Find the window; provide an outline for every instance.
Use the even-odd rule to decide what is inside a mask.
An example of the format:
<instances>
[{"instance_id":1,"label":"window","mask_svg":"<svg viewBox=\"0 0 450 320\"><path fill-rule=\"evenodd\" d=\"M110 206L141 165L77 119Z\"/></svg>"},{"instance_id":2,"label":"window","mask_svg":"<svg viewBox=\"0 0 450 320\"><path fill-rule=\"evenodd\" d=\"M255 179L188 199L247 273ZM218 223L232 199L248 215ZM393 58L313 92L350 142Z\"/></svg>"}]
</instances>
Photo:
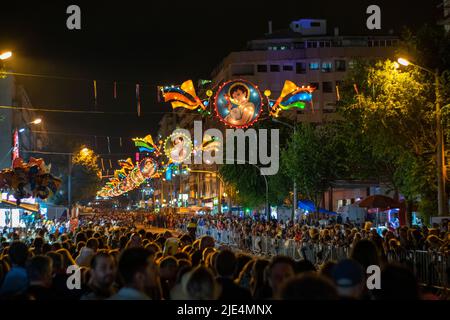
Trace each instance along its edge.
<instances>
[{"instance_id":1,"label":"window","mask_svg":"<svg viewBox=\"0 0 450 320\"><path fill-rule=\"evenodd\" d=\"M335 60L335 71L342 71L340 72L346 71L346 61L344 60Z\"/></svg>"},{"instance_id":2,"label":"window","mask_svg":"<svg viewBox=\"0 0 450 320\"><path fill-rule=\"evenodd\" d=\"M348 65L349 69L353 69L356 65L356 61L354 60L350 60L349 62L348 60Z\"/></svg>"},{"instance_id":3,"label":"window","mask_svg":"<svg viewBox=\"0 0 450 320\"><path fill-rule=\"evenodd\" d=\"M254 65L250 64L236 64L231 66L231 71L233 76L237 76L254 75Z\"/></svg>"},{"instance_id":4,"label":"window","mask_svg":"<svg viewBox=\"0 0 450 320\"><path fill-rule=\"evenodd\" d=\"M283 71L293 71L293 66L291 65L283 65Z\"/></svg>"},{"instance_id":5,"label":"window","mask_svg":"<svg viewBox=\"0 0 450 320\"><path fill-rule=\"evenodd\" d=\"M298 74L302 74L306 73L306 63L302 62L298 62L297 64L296 62L296 73Z\"/></svg>"},{"instance_id":6,"label":"window","mask_svg":"<svg viewBox=\"0 0 450 320\"><path fill-rule=\"evenodd\" d=\"M319 62L310 62L309 65L309 69L312 70L318 70L319 68Z\"/></svg>"},{"instance_id":7,"label":"window","mask_svg":"<svg viewBox=\"0 0 450 320\"><path fill-rule=\"evenodd\" d=\"M319 83L317 82L312 82L308 85L311 87L315 88L315 90L319 90L320 89L319 87Z\"/></svg>"},{"instance_id":8,"label":"window","mask_svg":"<svg viewBox=\"0 0 450 320\"><path fill-rule=\"evenodd\" d=\"M280 66L278 65L270 65L270 72L280 72Z\"/></svg>"},{"instance_id":9,"label":"window","mask_svg":"<svg viewBox=\"0 0 450 320\"><path fill-rule=\"evenodd\" d=\"M298 42L294 43L294 48L297 49L304 49L305 47L305 43L303 40L302 42Z\"/></svg>"},{"instance_id":10,"label":"window","mask_svg":"<svg viewBox=\"0 0 450 320\"><path fill-rule=\"evenodd\" d=\"M320 22L311 22L310 25L312 27L320 27Z\"/></svg>"},{"instance_id":11,"label":"window","mask_svg":"<svg viewBox=\"0 0 450 320\"><path fill-rule=\"evenodd\" d=\"M257 65L257 72L267 72L267 65Z\"/></svg>"},{"instance_id":12,"label":"window","mask_svg":"<svg viewBox=\"0 0 450 320\"><path fill-rule=\"evenodd\" d=\"M307 41L307 48L317 48L317 41Z\"/></svg>"},{"instance_id":13,"label":"window","mask_svg":"<svg viewBox=\"0 0 450 320\"><path fill-rule=\"evenodd\" d=\"M333 92L332 83L333 82L327 81L326 82L322 82L322 89L324 93L331 93Z\"/></svg>"},{"instance_id":14,"label":"window","mask_svg":"<svg viewBox=\"0 0 450 320\"><path fill-rule=\"evenodd\" d=\"M332 62L322 62L322 72L331 72L332 70Z\"/></svg>"}]
</instances>

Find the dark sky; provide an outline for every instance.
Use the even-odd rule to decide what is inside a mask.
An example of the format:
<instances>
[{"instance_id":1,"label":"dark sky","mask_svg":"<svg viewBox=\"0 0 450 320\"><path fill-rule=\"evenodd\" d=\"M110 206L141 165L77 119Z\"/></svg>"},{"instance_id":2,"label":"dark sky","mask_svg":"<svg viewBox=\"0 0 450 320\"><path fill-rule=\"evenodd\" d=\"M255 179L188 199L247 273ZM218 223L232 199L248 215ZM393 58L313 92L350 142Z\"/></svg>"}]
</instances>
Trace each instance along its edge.
<instances>
[{"instance_id":1,"label":"dark sky","mask_svg":"<svg viewBox=\"0 0 450 320\"><path fill-rule=\"evenodd\" d=\"M5 48L13 50L15 55L9 64L16 72L45 74L98 80L98 110L131 112L137 110L134 95L134 83L146 85L141 89L143 117L133 116L104 115L42 114L49 131L130 137L155 131L157 122L165 111L171 111L171 106L156 102L156 85L180 83L187 79L209 78L210 71L230 52L244 48L246 41L262 36L267 30L268 21L273 20L273 29L287 28L290 21L302 18L326 18L329 31L338 26L341 34L364 34L377 33L366 29L366 7L371 4L380 5L382 14L382 33L386 34L391 29L398 33L404 25L414 28L426 22L434 22L440 12L435 6L439 1L422 1L419 6L408 0L383 1L365 0L343 1L197 1L129 1L118 2L108 1L35 1L31 4L15 1L3 1L0 11L0 50ZM92 81L53 80L38 78L20 77L19 81L24 84L34 105L38 107L93 110L93 98ZM71 4L79 4L82 12L82 31L71 31L66 28L66 7ZM116 102L112 98L112 81L130 83L118 86L119 97Z\"/></svg>"}]
</instances>

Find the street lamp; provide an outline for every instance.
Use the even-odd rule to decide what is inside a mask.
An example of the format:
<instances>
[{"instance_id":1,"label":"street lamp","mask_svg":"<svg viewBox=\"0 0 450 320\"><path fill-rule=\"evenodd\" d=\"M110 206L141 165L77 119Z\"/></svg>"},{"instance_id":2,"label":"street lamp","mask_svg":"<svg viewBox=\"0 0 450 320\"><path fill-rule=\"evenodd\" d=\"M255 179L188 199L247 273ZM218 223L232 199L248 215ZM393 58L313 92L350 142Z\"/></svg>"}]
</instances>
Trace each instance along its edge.
<instances>
[{"instance_id":1,"label":"street lamp","mask_svg":"<svg viewBox=\"0 0 450 320\"><path fill-rule=\"evenodd\" d=\"M293 210L291 218L293 222L295 218L295 214L297 210L297 188L295 179L294 178L293 187ZM294 136L296 133L296 127L297 126L286 123L275 118L272 118L272 122L273 121L277 123L282 124L292 129L293 129Z\"/></svg>"},{"instance_id":2,"label":"street lamp","mask_svg":"<svg viewBox=\"0 0 450 320\"><path fill-rule=\"evenodd\" d=\"M436 118L436 157L437 171L438 193L438 216L446 216L448 212L447 205L447 200L445 188L446 170L445 165L445 161L443 132L441 120L441 97L439 88L440 84L439 79L439 70L436 68L434 71L424 67L415 64L404 58L398 58L398 63L404 66L412 65L430 74L434 77L435 100Z\"/></svg>"},{"instance_id":3,"label":"street lamp","mask_svg":"<svg viewBox=\"0 0 450 320\"><path fill-rule=\"evenodd\" d=\"M7 51L0 54L0 60L4 60L8 59L12 56L12 52L11 51Z\"/></svg>"}]
</instances>

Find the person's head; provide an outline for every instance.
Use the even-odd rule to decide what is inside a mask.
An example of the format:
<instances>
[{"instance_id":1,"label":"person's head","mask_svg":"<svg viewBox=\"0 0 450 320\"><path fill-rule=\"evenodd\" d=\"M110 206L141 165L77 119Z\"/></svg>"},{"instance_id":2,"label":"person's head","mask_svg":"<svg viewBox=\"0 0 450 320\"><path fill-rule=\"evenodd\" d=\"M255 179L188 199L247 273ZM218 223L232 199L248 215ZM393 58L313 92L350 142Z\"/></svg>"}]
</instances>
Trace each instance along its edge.
<instances>
[{"instance_id":1,"label":"person's head","mask_svg":"<svg viewBox=\"0 0 450 320\"><path fill-rule=\"evenodd\" d=\"M80 232L78 233L77 234L75 240L76 244L77 244L82 241L82 242L86 242L87 240L86 234L84 232Z\"/></svg>"},{"instance_id":2,"label":"person's head","mask_svg":"<svg viewBox=\"0 0 450 320\"><path fill-rule=\"evenodd\" d=\"M155 242L151 242L149 243L144 247L148 250L152 251L154 255L155 253L156 255L156 253L161 251L161 247L156 243Z\"/></svg>"},{"instance_id":3,"label":"person's head","mask_svg":"<svg viewBox=\"0 0 450 320\"><path fill-rule=\"evenodd\" d=\"M218 275L218 276L230 278L233 277L234 272L236 267L236 256L231 250L225 249L218 253L215 262L214 267Z\"/></svg>"},{"instance_id":4,"label":"person's head","mask_svg":"<svg viewBox=\"0 0 450 320\"><path fill-rule=\"evenodd\" d=\"M9 247L8 253L10 261L13 266L15 265L23 267L25 267L26 262L29 255L29 251L27 246L23 242L16 240L12 242L12 243Z\"/></svg>"},{"instance_id":5,"label":"person's head","mask_svg":"<svg viewBox=\"0 0 450 320\"><path fill-rule=\"evenodd\" d=\"M202 252L199 250L197 250L191 253L190 257L192 264L194 267L200 265L202 261Z\"/></svg>"},{"instance_id":6,"label":"person's head","mask_svg":"<svg viewBox=\"0 0 450 320\"><path fill-rule=\"evenodd\" d=\"M89 248L95 252L97 251L99 246L99 242L98 242L97 238L92 237L88 239L86 243L86 247Z\"/></svg>"},{"instance_id":7,"label":"person's head","mask_svg":"<svg viewBox=\"0 0 450 320\"><path fill-rule=\"evenodd\" d=\"M187 245L191 245L193 241L192 240L191 236L187 234L185 234L180 237L180 241L181 247L183 247Z\"/></svg>"},{"instance_id":8,"label":"person's head","mask_svg":"<svg viewBox=\"0 0 450 320\"><path fill-rule=\"evenodd\" d=\"M163 281L168 281L175 282L176 277L178 270L178 263L176 259L172 256L167 256L163 258L162 258L159 263L159 271L160 279Z\"/></svg>"},{"instance_id":9,"label":"person's head","mask_svg":"<svg viewBox=\"0 0 450 320\"><path fill-rule=\"evenodd\" d=\"M319 275L313 272L306 272L287 280L282 286L280 291L276 298L284 300L338 300L338 295L335 286L331 280L321 275Z\"/></svg>"},{"instance_id":10,"label":"person's head","mask_svg":"<svg viewBox=\"0 0 450 320\"><path fill-rule=\"evenodd\" d=\"M248 254L239 253L236 257L237 261L236 262L236 266L233 278L236 279L239 277L239 273L240 274L247 263L252 260L251 256L247 255Z\"/></svg>"},{"instance_id":11,"label":"person's head","mask_svg":"<svg viewBox=\"0 0 450 320\"><path fill-rule=\"evenodd\" d=\"M52 260L50 257L42 255L37 255L32 257L29 262L27 268L29 280L31 285L39 285L48 288L52 285L52 272L53 274Z\"/></svg>"},{"instance_id":12,"label":"person's head","mask_svg":"<svg viewBox=\"0 0 450 320\"><path fill-rule=\"evenodd\" d=\"M181 260L179 259L184 259L189 260L190 257L188 253L184 252L177 252L174 256L176 259Z\"/></svg>"},{"instance_id":13,"label":"person's head","mask_svg":"<svg viewBox=\"0 0 450 320\"><path fill-rule=\"evenodd\" d=\"M210 236L203 236L200 240L200 250L201 252L208 247L210 247L214 248L215 244L214 238L213 238Z\"/></svg>"},{"instance_id":14,"label":"person's head","mask_svg":"<svg viewBox=\"0 0 450 320\"><path fill-rule=\"evenodd\" d=\"M339 262L332 270L332 276L336 285L338 292L339 296L345 298L359 299L363 293L364 287L364 271L360 264L356 261L351 259L344 259Z\"/></svg>"},{"instance_id":15,"label":"person's head","mask_svg":"<svg viewBox=\"0 0 450 320\"><path fill-rule=\"evenodd\" d=\"M56 251L56 252L62 255L63 257L63 269L66 270L71 265L76 265L76 263L69 251L66 249L62 248Z\"/></svg>"},{"instance_id":16,"label":"person's head","mask_svg":"<svg viewBox=\"0 0 450 320\"><path fill-rule=\"evenodd\" d=\"M274 297L279 294L282 283L295 275L295 262L292 258L285 256L275 256L272 260L267 267L268 284L272 289L272 293Z\"/></svg>"},{"instance_id":17,"label":"person's head","mask_svg":"<svg viewBox=\"0 0 450 320\"><path fill-rule=\"evenodd\" d=\"M332 272L334 267L336 266L337 262L332 260L329 260L323 264L320 269L319 274L326 277L330 279L333 279Z\"/></svg>"},{"instance_id":18,"label":"person's head","mask_svg":"<svg viewBox=\"0 0 450 320\"><path fill-rule=\"evenodd\" d=\"M140 247L128 248L123 251L119 259L118 268L119 273L123 281L125 286L132 287L143 292L156 286L158 277L156 264L154 263L152 255L150 251Z\"/></svg>"},{"instance_id":19,"label":"person's head","mask_svg":"<svg viewBox=\"0 0 450 320\"><path fill-rule=\"evenodd\" d=\"M239 285L246 288L250 289L251 284L252 270L255 263L255 259L251 259L253 260L248 261L240 273L237 279L236 280Z\"/></svg>"},{"instance_id":20,"label":"person's head","mask_svg":"<svg viewBox=\"0 0 450 320\"><path fill-rule=\"evenodd\" d=\"M109 288L113 283L115 279L116 273L116 265L114 257L110 254L103 251L96 254L91 261L91 267L90 271L91 275L91 281L93 285L99 288Z\"/></svg>"},{"instance_id":21,"label":"person's head","mask_svg":"<svg viewBox=\"0 0 450 320\"><path fill-rule=\"evenodd\" d=\"M188 300L214 300L218 298L220 294L220 290L218 285L214 278L213 274L206 268L202 266L198 266L189 272L184 274L181 281L181 287L183 292L185 296Z\"/></svg>"},{"instance_id":22,"label":"person's head","mask_svg":"<svg viewBox=\"0 0 450 320\"><path fill-rule=\"evenodd\" d=\"M66 271L63 269L64 263L64 257L59 253L51 251L52 252L48 252L46 255L52 259L53 271L54 274L64 272Z\"/></svg>"},{"instance_id":23,"label":"person's head","mask_svg":"<svg viewBox=\"0 0 450 320\"><path fill-rule=\"evenodd\" d=\"M243 85L237 84L239 85L236 85L231 88L229 93L232 99L233 98L237 103L241 103L245 102L248 98L248 92L247 88Z\"/></svg>"},{"instance_id":24,"label":"person's head","mask_svg":"<svg viewBox=\"0 0 450 320\"><path fill-rule=\"evenodd\" d=\"M381 300L420 300L420 293L417 280L413 272L409 269L403 266L395 264L387 264L381 272L381 277L380 290L376 290L375 298Z\"/></svg>"},{"instance_id":25,"label":"person's head","mask_svg":"<svg viewBox=\"0 0 450 320\"><path fill-rule=\"evenodd\" d=\"M136 233L133 233L130 238L126 246L127 248L138 247L142 247L142 240L140 234Z\"/></svg>"},{"instance_id":26,"label":"person's head","mask_svg":"<svg viewBox=\"0 0 450 320\"><path fill-rule=\"evenodd\" d=\"M38 249L41 249L44 243L44 239L41 237L39 236L35 238L33 242L33 247L36 249L34 250Z\"/></svg>"},{"instance_id":27,"label":"person's head","mask_svg":"<svg viewBox=\"0 0 450 320\"><path fill-rule=\"evenodd\" d=\"M315 272L316 270L315 266L314 265L311 261L304 259L300 260L295 262L295 270L296 274L299 274L305 272Z\"/></svg>"},{"instance_id":28,"label":"person's head","mask_svg":"<svg viewBox=\"0 0 450 320\"><path fill-rule=\"evenodd\" d=\"M378 249L376 245L372 241L363 239L357 242L353 248L352 252L350 257L360 264L365 271L370 265L380 265L380 258Z\"/></svg>"},{"instance_id":29,"label":"person's head","mask_svg":"<svg viewBox=\"0 0 450 320\"><path fill-rule=\"evenodd\" d=\"M204 249L202 253L202 261L205 266L209 258L209 255L216 251L216 249L211 247L208 247Z\"/></svg>"}]
</instances>

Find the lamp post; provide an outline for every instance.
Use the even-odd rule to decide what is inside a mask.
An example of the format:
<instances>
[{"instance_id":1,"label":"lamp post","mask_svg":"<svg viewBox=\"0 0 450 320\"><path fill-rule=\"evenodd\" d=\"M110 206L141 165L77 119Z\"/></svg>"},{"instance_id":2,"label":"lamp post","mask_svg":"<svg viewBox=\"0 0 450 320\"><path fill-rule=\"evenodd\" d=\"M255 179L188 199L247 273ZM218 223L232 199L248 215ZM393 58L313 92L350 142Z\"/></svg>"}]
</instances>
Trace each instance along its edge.
<instances>
[{"instance_id":1,"label":"lamp post","mask_svg":"<svg viewBox=\"0 0 450 320\"><path fill-rule=\"evenodd\" d=\"M293 185L293 209L291 217L291 218L293 222L295 218L295 214L297 210L297 188L295 179L294 178ZM297 126L286 123L275 118L272 118L272 122L273 121L277 123L282 124L292 129L293 129L294 136L296 133L296 127Z\"/></svg>"},{"instance_id":2,"label":"lamp post","mask_svg":"<svg viewBox=\"0 0 450 320\"><path fill-rule=\"evenodd\" d=\"M437 173L438 195L438 216L446 216L448 212L447 203L447 199L445 187L446 174L445 161L443 132L441 120L441 97L439 88L440 84L439 77L439 70L436 68L434 71L418 65L412 63L406 59L402 58L398 58L398 63L404 66L412 65L430 74L434 77L435 101L435 106L436 138L436 157Z\"/></svg>"}]
</instances>

